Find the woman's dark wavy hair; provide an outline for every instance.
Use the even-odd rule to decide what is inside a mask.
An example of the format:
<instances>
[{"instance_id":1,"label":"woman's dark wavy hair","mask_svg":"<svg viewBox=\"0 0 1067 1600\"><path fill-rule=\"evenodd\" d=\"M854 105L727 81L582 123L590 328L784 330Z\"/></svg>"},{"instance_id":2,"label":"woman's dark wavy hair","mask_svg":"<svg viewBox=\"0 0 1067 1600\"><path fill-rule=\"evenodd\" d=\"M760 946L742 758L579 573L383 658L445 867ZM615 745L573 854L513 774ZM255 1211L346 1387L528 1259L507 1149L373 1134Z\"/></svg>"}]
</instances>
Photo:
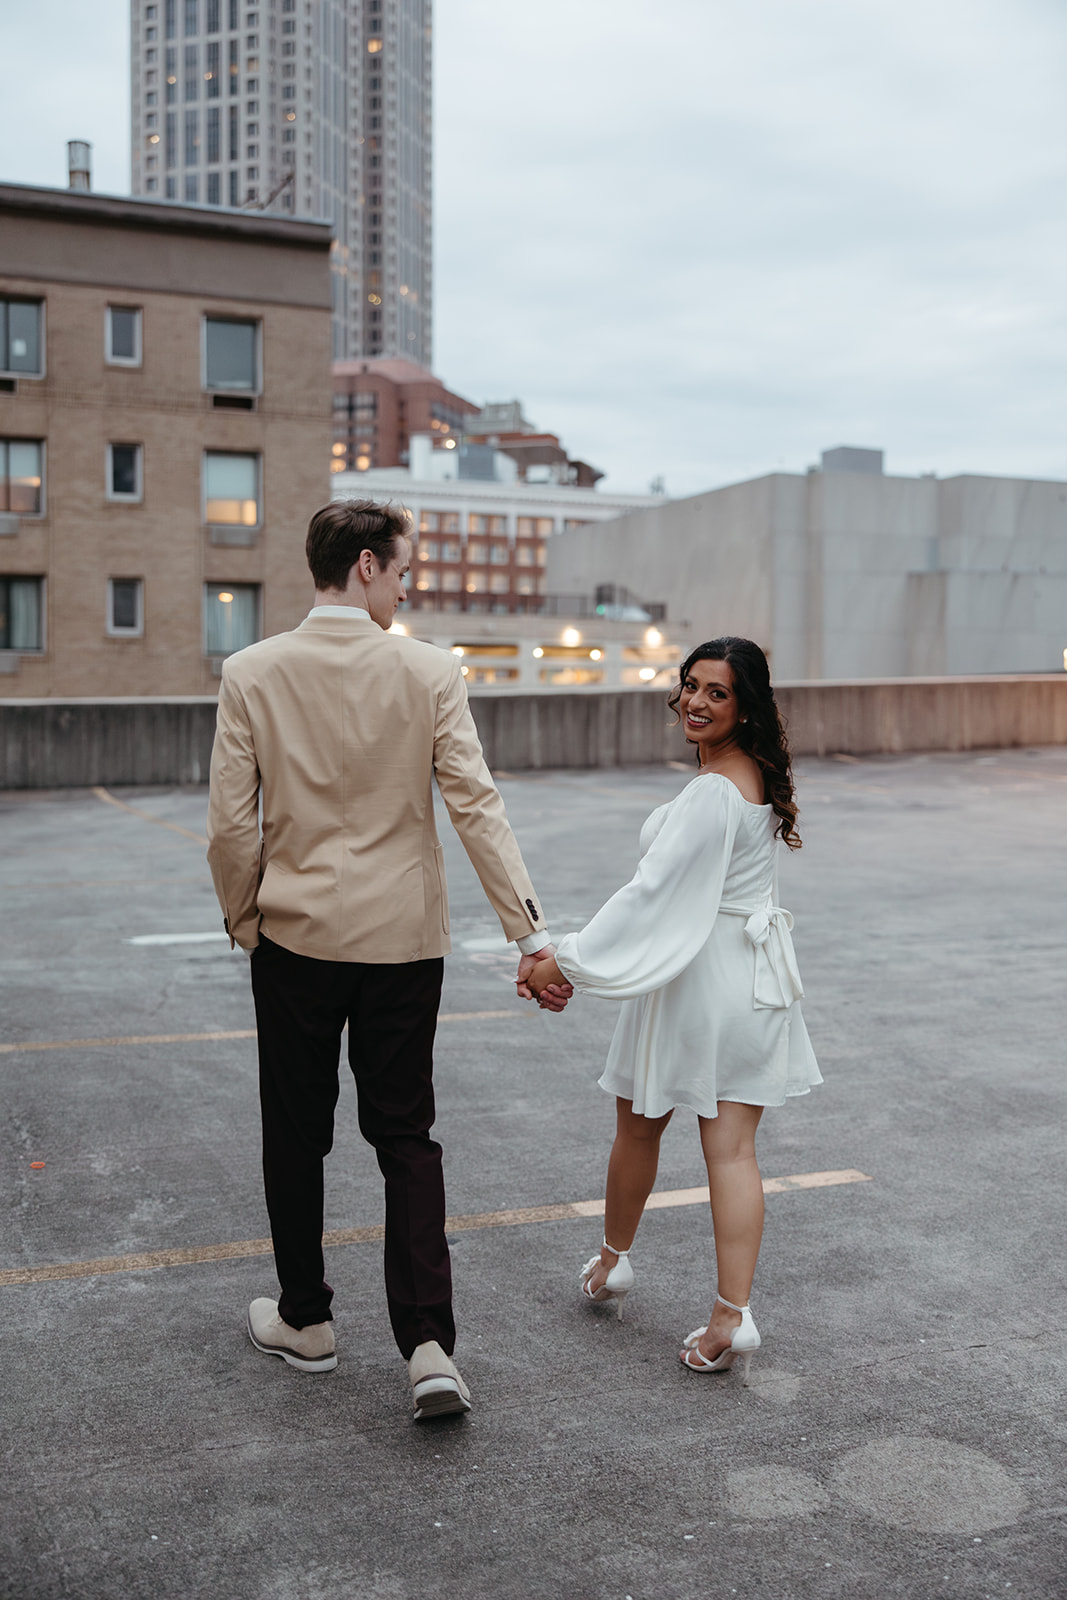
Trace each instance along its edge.
<instances>
[{"instance_id":1,"label":"woman's dark wavy hair","mask_svg":"<svg viewBox=\"0 0 1067 1600\"><path fill-rule=\"evenodd\" d=\"M678 707L683 685L694 664L700 660L723 661L731 668L741 716L748 719L738 725L737 740L740 747L755 760L763 775L768 799L779 820L775 831L791 849L800 849L802 841L796 827L797 815L789 749L783 724L770 680L769 666L763 650L752 641L734 636L724 636L697 646L681 665L678 685L668 699L668 704L680 722Z\"/></svg>"}]
</instances>

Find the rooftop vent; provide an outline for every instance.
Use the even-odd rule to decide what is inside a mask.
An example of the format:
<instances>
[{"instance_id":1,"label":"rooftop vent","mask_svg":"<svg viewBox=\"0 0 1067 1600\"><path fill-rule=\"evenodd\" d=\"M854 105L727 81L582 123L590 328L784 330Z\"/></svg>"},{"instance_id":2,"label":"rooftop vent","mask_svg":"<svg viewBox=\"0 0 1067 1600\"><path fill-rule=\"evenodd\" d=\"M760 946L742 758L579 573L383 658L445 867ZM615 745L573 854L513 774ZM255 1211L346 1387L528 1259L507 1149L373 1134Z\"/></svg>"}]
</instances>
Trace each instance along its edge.
<instances>
[{"instance_id":1,"label":"rooftop vent","mask_svg":"<svg viewBox=\"0 0 1067 1600\"><path fill-rule=\"evenodd\" d=\"M91 143L84 141L73 140L68 142L69 188L74 191L89 192L91 188Z\"/></svg>"}]
</instances>

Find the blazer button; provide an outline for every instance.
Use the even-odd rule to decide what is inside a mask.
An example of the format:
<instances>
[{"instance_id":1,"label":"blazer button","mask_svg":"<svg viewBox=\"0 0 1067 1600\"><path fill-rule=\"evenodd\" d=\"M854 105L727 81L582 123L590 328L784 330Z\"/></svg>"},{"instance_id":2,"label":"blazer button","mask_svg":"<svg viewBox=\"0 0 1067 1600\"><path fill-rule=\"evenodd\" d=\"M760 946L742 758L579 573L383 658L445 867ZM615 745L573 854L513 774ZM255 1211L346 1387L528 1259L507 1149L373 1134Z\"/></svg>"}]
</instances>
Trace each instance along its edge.
<instances>
[{"instance_id":1,"label":"blazer button","mask_svg":"<svg viewBox=\"0 0 1067 1600\"><path fill-rule=\"evenodd\" d=\"M526 898L525 904L534 922L540 921L540 915L532 899Z\"/></svg>"}]
</instances>

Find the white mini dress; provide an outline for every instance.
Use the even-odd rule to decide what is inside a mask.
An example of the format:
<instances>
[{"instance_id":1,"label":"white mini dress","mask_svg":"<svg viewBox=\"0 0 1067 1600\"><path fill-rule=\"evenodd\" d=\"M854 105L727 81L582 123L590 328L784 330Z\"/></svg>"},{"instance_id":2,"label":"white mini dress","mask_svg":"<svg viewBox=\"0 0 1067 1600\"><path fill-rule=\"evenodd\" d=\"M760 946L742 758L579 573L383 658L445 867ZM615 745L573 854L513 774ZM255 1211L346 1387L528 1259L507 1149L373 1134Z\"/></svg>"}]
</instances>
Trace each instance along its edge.
<instances>
[{"instance_id":1,"label":"white mini dress","mask_svg":"<svg viewBox=\"0 0 1067 1600\"><path fill-rule=\"evenodd\" d=\"M771 806L749 803L726 777L711 772L698 775L671 801L651 812L640 833L641 858L634 878L607 901L584 928L561 939L555 959L577 991L624 1002L599 1086L632 1102L634 1113L656 1118L681 1105L715 1118L719 1100L774 1107L822 1082L799 1004L803 993L791 937L792 915L775 904L776 817Z\"/></svg>"}]
</instances>

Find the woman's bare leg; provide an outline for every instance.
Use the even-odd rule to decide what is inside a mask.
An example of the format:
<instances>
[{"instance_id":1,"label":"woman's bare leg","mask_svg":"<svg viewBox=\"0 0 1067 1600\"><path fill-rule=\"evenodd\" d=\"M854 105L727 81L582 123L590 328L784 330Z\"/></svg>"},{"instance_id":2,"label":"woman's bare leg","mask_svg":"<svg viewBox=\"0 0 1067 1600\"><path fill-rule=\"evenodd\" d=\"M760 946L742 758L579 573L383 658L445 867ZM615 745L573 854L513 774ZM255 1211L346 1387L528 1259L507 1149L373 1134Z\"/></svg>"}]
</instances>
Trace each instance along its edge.
<instances>
[{"instance_id":1,"label":"woman's bare leg","mask_svg":"<svg viewBox=\"0 0 1067 1600\"><path fill-rule=\"evenodd\" d=\"M660 1139L673 1113L669 1112L660 1118L647 1118L633 1112L632 1101L617 1098L617 1130L609 1161L606 1190L605 1238L618 1251L628 1250L633 1242L646 1202L655 1182L658 1165ZM588 1281L590 1292L596 1292L618 1259L612 1252L601 1250L601 1266L595 1268Z\"/></svg>"},{"instance_id":2,"label":"woman's bare leg","mask_svg":"<svg viewBox=\"0 0 1067 1600\"><path fill-rule=\"evenodd\" d=\"M755 1153L755 1137L763 1107L719 1101L717 1118L699 1117L701 1140L708 1173L718 1277L717 1291L737 1306L747 1306L762 1238L764 1207L762 1183ZM698 1345L704 1355L713 1360L728 1346L741 1317L717 1300L711 1310L706 1333Z\"/></svg>"}]
</instances>

